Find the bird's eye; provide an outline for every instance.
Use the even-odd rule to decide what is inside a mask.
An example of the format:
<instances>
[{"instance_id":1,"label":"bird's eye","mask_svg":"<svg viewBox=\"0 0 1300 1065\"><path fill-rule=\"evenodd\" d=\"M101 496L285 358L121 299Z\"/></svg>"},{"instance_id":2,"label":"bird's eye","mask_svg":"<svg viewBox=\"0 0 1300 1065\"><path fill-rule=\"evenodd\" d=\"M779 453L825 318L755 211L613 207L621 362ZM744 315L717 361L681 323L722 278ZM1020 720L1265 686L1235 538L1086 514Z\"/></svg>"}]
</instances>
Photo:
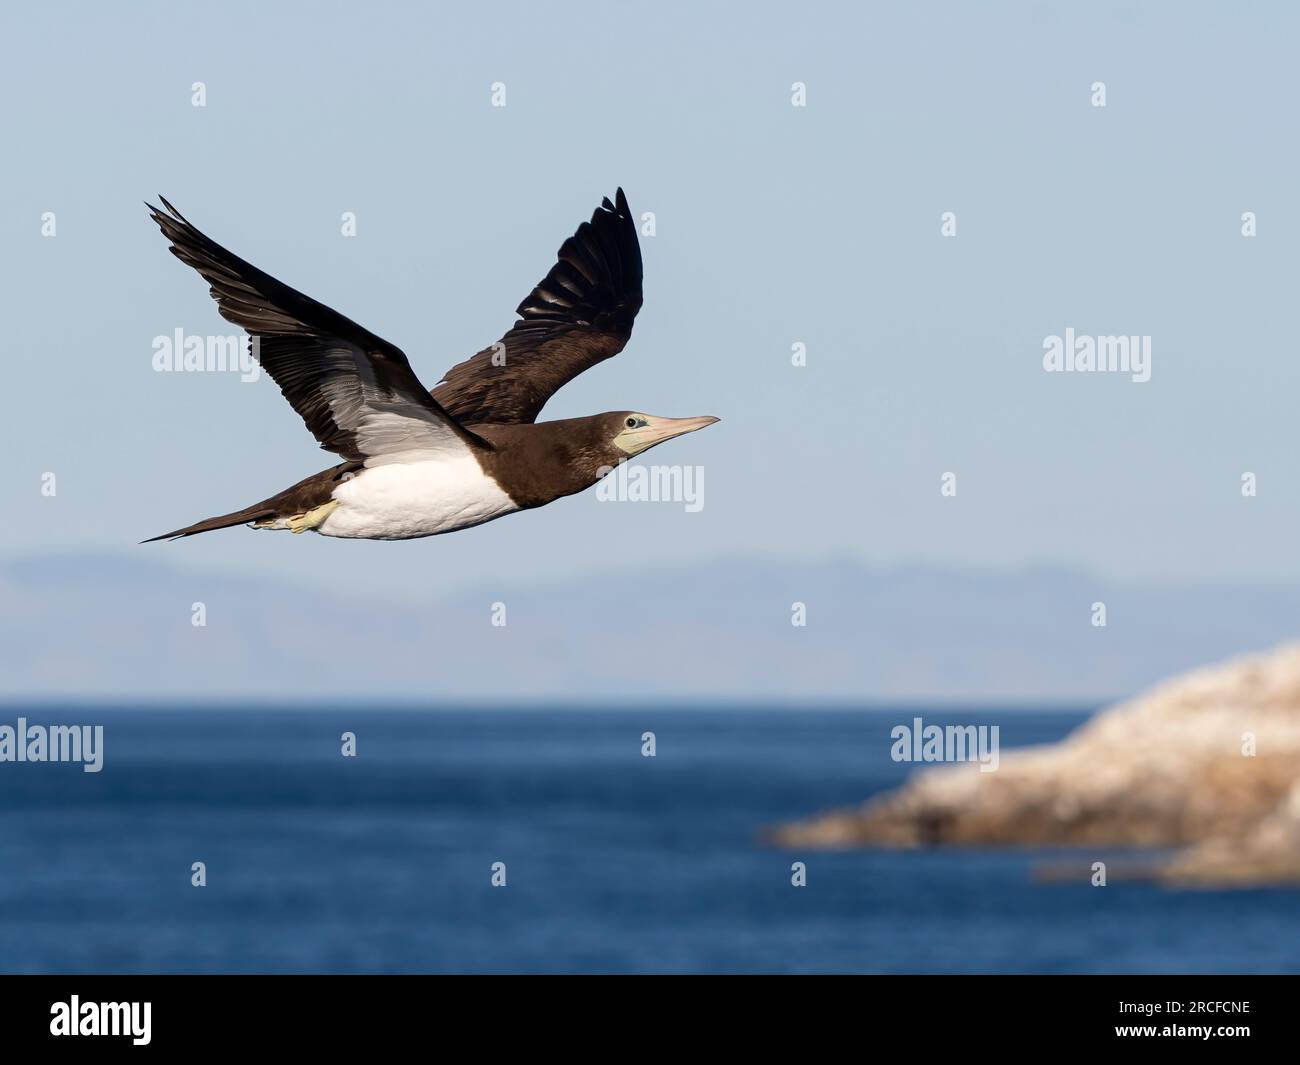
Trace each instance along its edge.
<instances>
[{"instance_id":1,"label":"bird's eye","mask_svg":"<svg viewBox=\"0 0 1300 1065\"><path fill-rule=\"evenodd\" d=\"M626 420L626 426L629 428L635 428L638 423L636 418L632 417L628 417Z\"/></svg>"}]
</instances>

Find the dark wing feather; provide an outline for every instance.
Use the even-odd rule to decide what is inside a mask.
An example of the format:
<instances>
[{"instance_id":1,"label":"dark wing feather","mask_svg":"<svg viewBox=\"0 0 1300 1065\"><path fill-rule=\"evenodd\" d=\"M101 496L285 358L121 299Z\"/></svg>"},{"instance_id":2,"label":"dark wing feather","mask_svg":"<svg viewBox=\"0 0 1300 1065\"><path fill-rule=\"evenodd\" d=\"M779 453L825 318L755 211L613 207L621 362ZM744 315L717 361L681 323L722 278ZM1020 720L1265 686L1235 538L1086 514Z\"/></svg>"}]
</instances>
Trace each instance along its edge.
<instances>
[{"instance_id":1,"label":"dark wing feather","mask_svg":"<svg viewBox=\"0 0 1300 1065\"><path fill-rule=\"evenodd\" d=\"M521 318L500 342L452 368L432 393L444 408L464 424L533 422L551 395L581 372L621 351L628 341L636 315L642 303L642 262L636 227L621 187L613 204L607 199L559 250L555 266L516 309Z\"/></svg>"},{"instance_id":2,"label":"dark wing feather","mask_svg":"<svg viewBox=\"0 0 1300 1065\"><path fill-rule=\"evenodd\" d=\"M488 447L487 443L458 424L423 387L401 350L338 313L273 278L207 238L163 198L164 211L148 204L152 217L170 243L172 252L206 279L222 317L250 333L255 355L323 447L347 459L374 462L416 451L462 451L470 447Z\"/></svg>"}]
</instances>

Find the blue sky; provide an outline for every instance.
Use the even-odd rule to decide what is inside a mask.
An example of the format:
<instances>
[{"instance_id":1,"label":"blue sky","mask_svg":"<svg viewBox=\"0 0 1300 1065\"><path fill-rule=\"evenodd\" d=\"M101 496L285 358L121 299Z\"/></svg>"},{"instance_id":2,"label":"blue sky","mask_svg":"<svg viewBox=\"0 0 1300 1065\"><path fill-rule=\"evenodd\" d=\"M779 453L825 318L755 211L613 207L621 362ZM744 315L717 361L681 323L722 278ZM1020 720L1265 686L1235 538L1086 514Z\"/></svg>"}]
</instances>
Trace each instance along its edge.
<instances>
[{"instance_id":1,"label":"blue sky","mask_svg":"<svg viewBox=\"0 0 1300 1065\"><path fill-rule=\"evenodd\" d=\"M1121 579L1300 580L1296 399L1300 383L1292 321L1297 211L1296 14L1285 4L890 4L102 5L58 3L0 15L6 168L0 224L7 330L3 553L148 551L191 565L397 594L740 555L988 568L1057 562ZM331 463L267 379L153 372L151 340L160 334L229 332L199 279L169 255L140 202L161 192L219 242L402 347L425 382L502 334L562 240L620 183L636 212L654 211L657 234L643 239L646 301L628 350L559 392L544 418L629 408L674 416L718 414L723 424L659 448L640 461L704 466L707 505L697 514L667 504L603 504L591 493L461 534L408 543L360 543L237 531L136 548L140 538L258 500ZM1043 338L1065 332L1151 336L1152 380L1043 372ZM1241 237L1241 212L1256 212L1259 236ZM342 212L356 212L358 236L340 236ZM957 473L957 497L940 497L943 472ZM1258 496L1241 497L1242 472L1258 475ZM506 83L507 107L490 106L491 83ZM808 366L790 366L792 343L807 344ZM790 106L794 81L807 83L807 107ZM940 236L944 211L956 213L957 236ZM42 473L57 474L56 497L40 494ZM1106 82L1107 107L1090 104L1095 81ZM57 237L40 235L45 211L56 213ZM205 82L207 107L190 106L195 81Z\"/></svg>"}]
</instances>

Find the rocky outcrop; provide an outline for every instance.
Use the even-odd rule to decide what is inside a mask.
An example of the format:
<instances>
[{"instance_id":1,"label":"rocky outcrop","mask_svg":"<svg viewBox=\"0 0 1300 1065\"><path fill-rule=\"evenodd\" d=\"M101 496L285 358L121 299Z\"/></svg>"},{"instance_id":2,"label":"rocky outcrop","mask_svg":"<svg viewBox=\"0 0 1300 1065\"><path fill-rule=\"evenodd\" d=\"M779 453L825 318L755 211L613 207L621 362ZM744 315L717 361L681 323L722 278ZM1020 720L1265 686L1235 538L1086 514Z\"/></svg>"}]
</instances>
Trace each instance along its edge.
<instances>
[{"instance_id":1,"label":"rocky outcrop","mask_svg":"<svg viewBox=\"0 0 1300 1065\"><path fill-rule=\"evenodd\" d=\"M850 810L834 811L773 830L768 838L777 845L808 847L967 845L1058 845L1185 848L1160 868L1162 878L1181 883L1300 879L1300 644L1290 644L1267 654L1245 657L1188 674L1099 714L1056 745L1004 752L996 772L981 772L973 765L931 767L915 773L903 787Z\"/></svg>"},{"instance_id":2,"label":"rocky outcrop","mask_svg":"<svg viewBox=\"0 0 1300 1065\"><path fill-rule=\"evenodd\" d=\"M1187 848L1156 869L1153 875L1164 882L1177 885L1215 887L1281 884L1300 884L1300 782L1275 810L1242 836L1214 838Z\"/></svg>"}]
</instances>

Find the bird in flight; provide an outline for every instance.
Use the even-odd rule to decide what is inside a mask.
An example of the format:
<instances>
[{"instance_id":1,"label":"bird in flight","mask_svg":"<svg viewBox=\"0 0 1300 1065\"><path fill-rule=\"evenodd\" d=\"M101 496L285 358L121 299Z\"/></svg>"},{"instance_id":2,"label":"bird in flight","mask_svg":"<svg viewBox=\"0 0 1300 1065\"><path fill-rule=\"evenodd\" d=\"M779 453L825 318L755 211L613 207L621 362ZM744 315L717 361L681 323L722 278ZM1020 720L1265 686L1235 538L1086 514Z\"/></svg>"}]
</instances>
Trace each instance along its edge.
<instances>
[{"instance_id":1,"label":"bird in flight","mask_svg":"<svg viewBox=\"0 0 1300 1065\"><path fill-rule=\"evenodd\" d=\"M271 277L206 237L163 198L163 209L146 204L176 256L207 280L221 315L250 334L258 360L322 446L344 461L244 509L200 521L146 541L173 539L242 524L255 528L313 532L332 537L393 540L424 537L479 525L513 512L539 507L592 486L620 463L660 443L718 421L712 417L672 419L627 410L539 423L535 420L550 396L575 376L624 349L642 301L642 262L635 225L621 187L612 204L607 198L559 249L556 264L516 309L519 319L500 341L450 369L431 392L423 386L401 350L342 315Z\"/></svg>"}]
</instances>

